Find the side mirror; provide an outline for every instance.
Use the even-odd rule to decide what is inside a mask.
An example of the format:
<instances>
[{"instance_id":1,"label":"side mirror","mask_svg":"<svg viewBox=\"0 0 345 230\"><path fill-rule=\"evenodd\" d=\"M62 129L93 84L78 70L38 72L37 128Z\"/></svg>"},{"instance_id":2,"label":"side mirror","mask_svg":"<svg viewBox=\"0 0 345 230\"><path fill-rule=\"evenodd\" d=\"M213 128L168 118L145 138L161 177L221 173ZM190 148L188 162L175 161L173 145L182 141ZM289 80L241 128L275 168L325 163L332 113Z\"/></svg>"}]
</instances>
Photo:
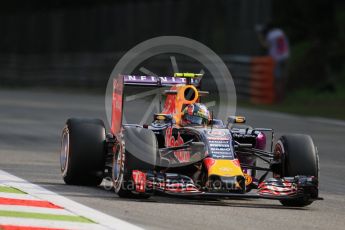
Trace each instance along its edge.
<instances>
[{"instance_id":1,"label":"side mirror","mask_svg":"<svg viewBox=\"0 0 345 230\"><path fill-rule=\"evenodd\" d=\"M167 123L171 123L173 120L173 116L170 114L154 114L154 121L161 121Z\"/></svg>"},{"instance_id":2,"label":"side mirror","mask_svg":"<svg viewBox=\"0 0 345 230\"><path fill-rule=\"evenodd\" d=\"M229 116L227 120L228 124L240 123L244 123L246 122L246 118L243 116Z\"/></svg>"}]
</instances>

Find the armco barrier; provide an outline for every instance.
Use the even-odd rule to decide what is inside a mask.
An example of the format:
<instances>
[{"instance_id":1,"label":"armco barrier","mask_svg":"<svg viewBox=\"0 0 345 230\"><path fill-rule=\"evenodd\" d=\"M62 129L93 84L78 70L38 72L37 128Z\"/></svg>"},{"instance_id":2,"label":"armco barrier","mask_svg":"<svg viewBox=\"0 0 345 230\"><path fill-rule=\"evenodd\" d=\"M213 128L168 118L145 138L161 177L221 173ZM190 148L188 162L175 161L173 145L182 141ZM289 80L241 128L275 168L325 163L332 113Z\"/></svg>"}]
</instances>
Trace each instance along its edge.
<instances>
[{"instance_id":1,"label":"armco barrier","mask_svg":"<svg viewBox=\"0 0 345 230\"><path fill-rule=\"evenodd\" d=\"M274 77L273 73L274 67L274 60L270 57L253 57L251 63L251 82L250 86L251 94L251 102L256 103L262 103L269 104L273 103L275 98L274 81Z\"/></svg>"},{"instance_id":2,"label":"armco barrier","mask_svg":"<svg viewBox=\"0 0 345 230\"><path fill-rule=\"evenodd\" d=\"M24 86L86 88L104 89L108 80L110 74L115 64L122 57L121 53L69 53L50 55L52 54L16 55L0 55L0 86ZM273 69L274 65L273 60L269 57L257 57L234 55L221 55L221 57L231 72L236 88L238 99L255 103L272 103L274 100L274 86ZM149 68L158 74L169 74L172 70L169 55L168 58L159 58L154 61ZM200 71L201 65L194 61L177 59L179 67L179 71L187 72ZM135 74L143 74L140 71Z\"/></svg>"},{"instance_id":3,"label":"armco barrier","mask_svg":"<svg viewBox=\"0 0 345 230\"><path fill-rule=\"evenodd\" d=\"M260 56L256 57L244 56L221 56L229 68L233 77L236 88L238 98L242 100L246 100L258 104L269 104L273 103L275 98L274 79L273 71L274 69L274 62L272 58L268 56Z\"/></svg>"}]
</instances>

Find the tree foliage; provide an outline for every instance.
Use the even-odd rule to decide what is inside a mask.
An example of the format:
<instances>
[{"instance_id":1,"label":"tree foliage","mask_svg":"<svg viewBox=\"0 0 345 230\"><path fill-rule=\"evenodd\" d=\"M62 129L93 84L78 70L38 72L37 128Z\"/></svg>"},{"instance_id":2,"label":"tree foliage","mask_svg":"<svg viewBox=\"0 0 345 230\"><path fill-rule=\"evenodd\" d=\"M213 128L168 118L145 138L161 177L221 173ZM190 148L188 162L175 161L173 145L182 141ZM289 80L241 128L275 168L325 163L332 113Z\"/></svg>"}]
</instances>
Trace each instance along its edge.
<instances>
[{"instance_id":1,"label":"tree foliage","mask_svg":"<svg viewBox=\"0 0 345 230\"><path fill-rule=\"evenodd\" d=\"M290 87L299 87L312 86L321 90L334 90L339 82L344 82L344 77L345 70L343 65L345 58L344 36L345 32L345 5L343 1L337 0L311 0L307 1L293 0L287 1L273 1L273 14L274 22L280 25L286 32L290 40L292 50L292 54L290 64L290 78L289 83Z\"/></svg>"}]
</instances>

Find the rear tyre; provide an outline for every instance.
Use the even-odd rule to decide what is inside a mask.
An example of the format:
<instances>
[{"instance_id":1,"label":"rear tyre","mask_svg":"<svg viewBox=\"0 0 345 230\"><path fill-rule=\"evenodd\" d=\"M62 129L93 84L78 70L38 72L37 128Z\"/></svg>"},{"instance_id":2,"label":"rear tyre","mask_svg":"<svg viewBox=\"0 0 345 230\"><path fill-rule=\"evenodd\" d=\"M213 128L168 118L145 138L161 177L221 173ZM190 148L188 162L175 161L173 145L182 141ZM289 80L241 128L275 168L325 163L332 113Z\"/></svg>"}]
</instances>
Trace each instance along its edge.
<instances>
[{"instance_id":1,"label":"rear tyre","mask_svg":"<svg viewBox=\"0 0 345 230\"><path fill-rule=\"evenodd\" d=\"M96 119L82 119L72 118L67 120L65 128L63 129L62 136L60 158L61 170L64 182L69 185L76 185L97 186L102 182L105 162L105 151L106 149L105 128L102 120Z\"/></svg>"},{"instance_id":2,"label":"rear tyre","mask_svg":"<svg viewBox=\"0 0 345 230\"><path fill-rule=\"evenodd\" d=\"M318 178L319 170L319 160L317 151L315 147L312 139L309 135L295 134L285 135L280 138L275 147L275 155L280 157L282 160L282 164L280 169L280 173L281 177L292 177L300 175L309 176L314 176ZM279 201L285 206L303 207L304 206L310 205L313 201L297 198L299 199L285 200Z\"/></svg>"},{"instance_id":3,"label":"rear tyre","mask_svg":"<svg viewBox=\"0 0 345 230\"><path fill-rule=\"evenodd\" d=\"M149 198L151 195L144 193L135 193L135 186L134 182L132 178L132 170L149 171L153 171L156 164L156 159L158 155L158 145L156 137L154 133L150 130L141 128L133 127L127 127L124 131L124 143L118 145L114 156L112 174L114 185L115 191L120 197L129 198Z\"/></svg>"}]
</instances>

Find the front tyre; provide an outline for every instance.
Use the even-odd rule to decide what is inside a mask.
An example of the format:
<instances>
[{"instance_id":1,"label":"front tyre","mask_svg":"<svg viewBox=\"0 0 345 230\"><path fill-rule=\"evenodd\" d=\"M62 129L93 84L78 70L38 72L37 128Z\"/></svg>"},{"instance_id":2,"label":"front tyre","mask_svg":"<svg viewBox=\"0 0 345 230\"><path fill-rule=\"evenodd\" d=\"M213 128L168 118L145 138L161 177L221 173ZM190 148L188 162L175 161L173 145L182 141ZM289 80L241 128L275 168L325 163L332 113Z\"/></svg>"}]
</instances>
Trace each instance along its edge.
<instances>
[{"instance_id":1,"label":"front tyre","mask_svg":"<svg viewBox=\"0 0 345 230\"><path fill-rule=\"evenodd\" d=\"M281 167L279 171L281 177L294 177L299 175L308 176L314 176L318 178L319 170L319 159L316 147L315 147L312 139L309 135L297 134L293 134L289 135L285 135L280 138L276 144L274 154L279 157L282 161ZM308 200L310 199L305 200L304 198L296 198L298 199L284 200L279 201L285 206L290 206L301 207L309 205L314 201Z\"/></svg>"},{"instance_id":2,"label":"front tyre","mask_svg":"<svg viewBox=\"0 0 345 230\"><path fill-rule=\"evenodd\" d=\"M63 130L62 135L60 158L60 163L63 179L66 184L73 185L97 186L102 182L105 162L106 143L105 134L105 128L103 122L98 119L82 119L72 118L67 120L65 127Z\"/></svg>"},{"instance_id":3,"label":"front tyre","mask_svg":"<svg viewBox=\"0 0 345 230\"><path fill-rule=\"evenodd\" d=\"M158 155L158 145L155 134L150 130L141 128L133 127L126 127L123 134L124 139L122 143L118 143L118 145L115 152L113 161L112 174L115 192L121 197L130 198L149 198L151 195L144 193L135 193L135 186L134 182L132 178L132 170L149 171L153 171L156 163L156 159Z\"/></svg>"}]
</instances>

